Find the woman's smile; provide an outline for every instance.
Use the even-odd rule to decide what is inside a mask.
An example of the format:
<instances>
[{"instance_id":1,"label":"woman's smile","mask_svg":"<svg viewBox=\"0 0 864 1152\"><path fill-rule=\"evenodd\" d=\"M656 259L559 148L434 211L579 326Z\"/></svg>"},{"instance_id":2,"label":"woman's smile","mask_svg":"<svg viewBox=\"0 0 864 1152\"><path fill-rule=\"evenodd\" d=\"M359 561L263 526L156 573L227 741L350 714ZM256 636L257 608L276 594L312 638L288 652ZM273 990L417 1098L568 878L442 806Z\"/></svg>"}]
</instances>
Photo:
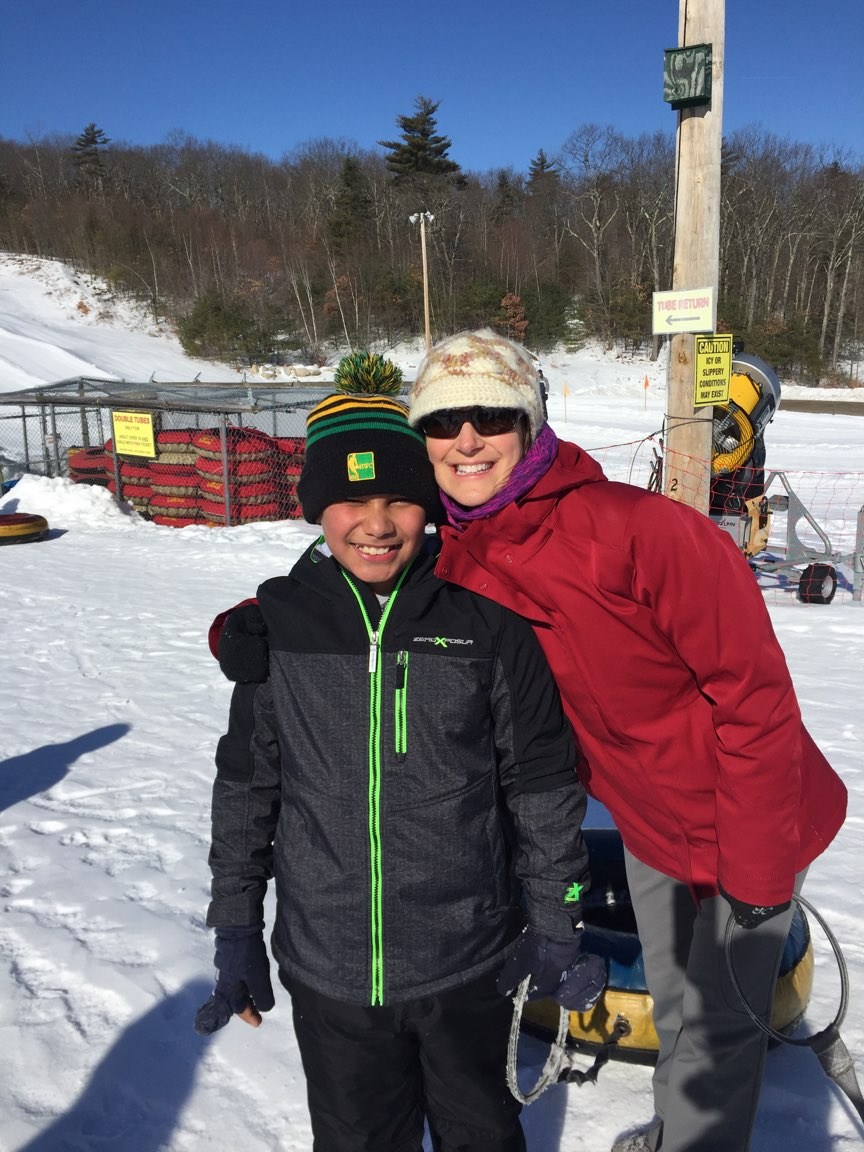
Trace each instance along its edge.
<instances>
[{"instance_id":1,"label":"woman's smile","mask_svg":"<svg viewBox=\"0 0 864 1152\"><path fill-rule=\"evenodd\" d=\"M427 437L427 451L434 468L436 480L441 490L449 497L465 507L477 507L487 502L505 485L513 469L524 454L524 436L520 428L496 435L481 436L467 420L454 438L448 439Z\"/></svg>"}]
</instances>

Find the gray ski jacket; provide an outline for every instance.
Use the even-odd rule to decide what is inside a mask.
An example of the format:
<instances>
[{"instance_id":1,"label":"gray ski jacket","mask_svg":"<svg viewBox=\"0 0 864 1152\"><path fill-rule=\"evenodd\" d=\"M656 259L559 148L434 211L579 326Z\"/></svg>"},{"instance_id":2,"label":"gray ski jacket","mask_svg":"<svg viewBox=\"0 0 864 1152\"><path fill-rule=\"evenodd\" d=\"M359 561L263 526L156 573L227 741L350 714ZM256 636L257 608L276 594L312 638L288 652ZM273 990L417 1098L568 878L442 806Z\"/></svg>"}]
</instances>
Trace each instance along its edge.
<instances>
[{"instance_id":1,"label":"gray ski jacket","mask_svg":"<svg viewBox=\"0 0 864 1152\"><path fill-rule=\"evenodd\" d=\"M500 965L525 923L552 937L567 938L581 917L581 897L588 888L587 857L580 831L587 799L575 773L579 752L539 645L527 623L510 611L433 576L434 557L418 557L382 610L374 594L313 545L288 575L267 581L257 592L270 644L270 680L235 686L228 731L219 742L212 808L210 927L249 925L263 919L266 884L275 876L276 906L271 947L281 971L308 987L341 1001L375 1005L431 995L467 982Z\"/></svg>"}]
</instances>

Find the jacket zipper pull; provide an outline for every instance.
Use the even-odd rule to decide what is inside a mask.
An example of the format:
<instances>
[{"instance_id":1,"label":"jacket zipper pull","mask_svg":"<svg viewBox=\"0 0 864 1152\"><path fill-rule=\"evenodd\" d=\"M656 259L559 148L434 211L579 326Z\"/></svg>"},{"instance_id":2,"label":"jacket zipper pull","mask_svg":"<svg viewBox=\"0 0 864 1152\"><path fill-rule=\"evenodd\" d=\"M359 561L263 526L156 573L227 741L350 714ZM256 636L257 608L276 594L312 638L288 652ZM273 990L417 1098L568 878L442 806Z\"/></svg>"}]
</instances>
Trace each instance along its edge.
<instances>
[{"instance_id":1,"label":"jacket zipper pull","mask_svg":"<svg viewBox=\"0 0 864 1152\"><path fill-rule=\"evenodd\" d=\"M404 762L407 752L407 686L408 652L403 650L397 653L397 682L395 690L394 726L395 746L394 753L396 761L400 763Z\"/></svg>"},{"instance_id":2,"label":"jacket zipper pull","mask_svg":"<svg viewBox=\"0 0 864 1152\"><path fill-rule=\"evenodd\" d=\"M379 632L370 633L370 643L369 656L368 671L370 675L374 675L377 669L378 643Z\"/></svg>"}]
</instances>

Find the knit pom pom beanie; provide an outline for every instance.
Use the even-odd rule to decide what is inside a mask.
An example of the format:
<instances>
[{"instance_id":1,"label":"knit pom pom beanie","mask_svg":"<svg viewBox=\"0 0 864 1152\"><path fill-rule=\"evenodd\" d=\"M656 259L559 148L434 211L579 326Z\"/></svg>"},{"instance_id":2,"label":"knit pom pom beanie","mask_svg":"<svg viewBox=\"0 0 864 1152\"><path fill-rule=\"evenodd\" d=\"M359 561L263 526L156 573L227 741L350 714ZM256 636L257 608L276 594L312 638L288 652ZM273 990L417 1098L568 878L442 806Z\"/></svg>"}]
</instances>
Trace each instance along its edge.
<instances>
[{"instance_id":1,"label":"knit pom pom beanie","mask_svg":"<svg viewBox=\"0 0 864 1152\"><path fill-rule=\"evenodd\" d=\"M429 523L442 523L444 516L432 467L426 454L425 441L407 422L407 407L390 395L349 394L337 393L327 397L310 411L306 423L307 431L305 459L297 490L305 521L317 524L327 505L361 496L394 495L403 497L423 507Z\"/></svg>"},{"instance_id":2,"label":"knit pom pom beanie","mask_svg":"<svg viewBox=\"0 0 864 1152\"><path fill-rule=\"evenodd\" d=\"M486 327L477 331L459 333L436 344L426 355L420 366L411 392L409 422L415 428L423 418L437 411L478 406L517 409L525 413L529 421L531 441L535 440L545 420L539 369L524 347Z\"/></svg>"}]
</instances>

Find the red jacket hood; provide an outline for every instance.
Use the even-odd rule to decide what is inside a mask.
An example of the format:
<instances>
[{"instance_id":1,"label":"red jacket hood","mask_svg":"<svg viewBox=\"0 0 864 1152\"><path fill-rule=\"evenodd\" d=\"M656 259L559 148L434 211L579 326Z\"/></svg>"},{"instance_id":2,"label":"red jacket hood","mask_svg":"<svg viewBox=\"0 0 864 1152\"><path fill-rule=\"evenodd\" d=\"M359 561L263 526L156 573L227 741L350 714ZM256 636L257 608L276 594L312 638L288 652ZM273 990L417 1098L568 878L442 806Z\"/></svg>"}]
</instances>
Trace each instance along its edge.
<instances>
[{"instance_id":1,"label":"red jacket hood","mask_svg":"<svg viewBox=\"0 0 864 1152\"><path fill-rule=\"evenodd\" d=\"M575 443L559 440L556 458L550 467L520 503L551 498L558 500L568 492L590 483L607 480L600 464Z\"/></svg>"}]
</instances>

